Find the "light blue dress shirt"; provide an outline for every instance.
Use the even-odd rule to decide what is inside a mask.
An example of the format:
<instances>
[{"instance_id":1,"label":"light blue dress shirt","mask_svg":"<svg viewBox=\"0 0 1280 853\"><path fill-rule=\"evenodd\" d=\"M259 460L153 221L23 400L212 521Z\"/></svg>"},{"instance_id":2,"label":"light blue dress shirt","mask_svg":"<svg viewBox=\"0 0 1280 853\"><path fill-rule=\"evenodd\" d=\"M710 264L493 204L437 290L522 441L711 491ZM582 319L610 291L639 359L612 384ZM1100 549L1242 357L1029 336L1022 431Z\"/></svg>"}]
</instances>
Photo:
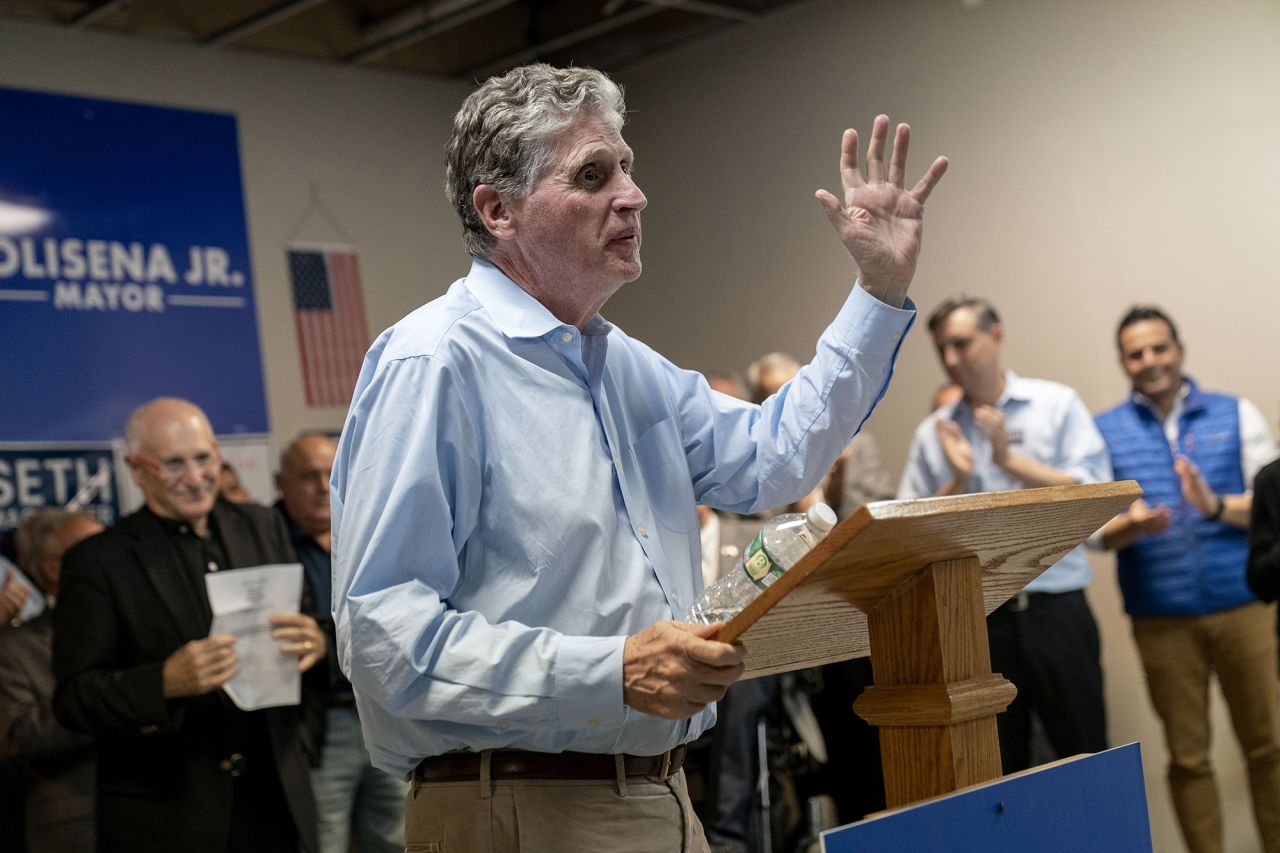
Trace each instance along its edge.
<instances>
[{"instance_id":1,"label":"light blue dress shirt","mask_svg":"<svg viewBox=\"0 0 1280 853\"><path fill-rule=\"evenodd\" d=\"M1004 414L1010 449L1068 475L1080 483L1102 482L1113 478L1106 446L1086 406L1072 388L1052 381L1019 377L1013 371L1005 370L1005 388L997 404ZM991 444L976 426L970 405L963 399L932 414L917 427L899 488L899 499L932 497L954 476L936 434L937 419L955 420L973 449L974 469L967 492L980 493L1023 489L1025 485L993 462ZM1025 587L1026 592L1064 592L1084 589L1091 582L1091 572L1083 546L1078 546Z\"/></svg>"},{"instance_id":2,"label":"light blue dress shirt","mask_svg":"<svg viewBox=\"0 0 1280 853\"><path fill-rule=\"evenodd\" d=\"M458 749L519 748L542 751L657 754L698 736L715 721L713 705L686 721L666 721L623 706L622 661L624 637L683 613L702 590L696 502L744 514L790 502L813 488L884 393L915 306L895 310L856 287L819 342L815 360L761 407L712 392L701 375L678 368L598 316L583 331L562 322L493 266L480 260L447 293L381 334L365 360L341 438L331 480L335 616L340 664L352 681L374 765L406 776L422 758Z\"/></svg>"}]
</instances>

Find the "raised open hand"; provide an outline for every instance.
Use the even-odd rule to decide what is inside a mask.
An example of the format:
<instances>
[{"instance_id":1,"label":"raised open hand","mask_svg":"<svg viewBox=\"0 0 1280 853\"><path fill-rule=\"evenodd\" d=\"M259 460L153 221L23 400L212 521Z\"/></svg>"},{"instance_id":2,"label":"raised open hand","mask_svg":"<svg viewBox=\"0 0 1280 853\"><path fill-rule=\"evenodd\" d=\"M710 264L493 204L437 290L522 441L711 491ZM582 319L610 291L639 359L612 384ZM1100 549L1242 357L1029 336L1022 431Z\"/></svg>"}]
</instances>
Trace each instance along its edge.
<instances>
[{"instance_id":1,"label":"raised open hand","mask_svg":"<svg viewBox=\"0 0 1280 853\"><path fill-rule=\"evenodd\" d=\"M874 122L867 154L867 176L863 178L858 159L859 139L857 130L849 129L843 133L840 167L844 195L843 202L826 190L818 190L815 195L859 269L862 288L890 305L901 306L914 273L921 245L923 205L948 167L946 157L938 157L910 191L903 189L910 130L905 123L897 125L887 172L884 161L889 122L886 115L878 115Z\"/></svg>"}]
</instances>

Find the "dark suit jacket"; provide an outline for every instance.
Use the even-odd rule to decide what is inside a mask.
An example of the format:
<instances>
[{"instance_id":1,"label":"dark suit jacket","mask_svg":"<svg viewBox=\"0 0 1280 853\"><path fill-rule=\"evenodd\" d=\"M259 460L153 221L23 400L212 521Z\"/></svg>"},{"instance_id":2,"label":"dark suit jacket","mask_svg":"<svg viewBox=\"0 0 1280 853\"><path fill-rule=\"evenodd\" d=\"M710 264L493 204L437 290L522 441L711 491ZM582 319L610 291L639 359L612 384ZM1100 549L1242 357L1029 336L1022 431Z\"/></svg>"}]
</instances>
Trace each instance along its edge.
<instances>
[{"instance_id":1,"label":"dark suit jacket","mask_svg":"<svg viewBox=\"0 0 1280 853\"><path fill-rule=\"evenodd\" d=\"M16 629L0 631L0 756L17 761L23 773L24 818L27 849L59 853L81 853L94 850L94 806L95 768L92 738L71 732L52 718L51 704L55 685L51 667L52 611L46 610L40 616Z\"/></svg>"},{"instance_id":2,"label":"dark suit jacket","mask_svg":"<svg viewBox=\"0 0 1280 853\"><path fill-rule=\"evenodd\" d=\"M53 667L57 682L53 711L71 729L91 733L98 739L98 832L102 849L226 851L233 804L233 779L219 765L229 754L227 726L229 700L222 691L192 698L165 700L161 673L165 659L189 641L206 637L211 626L207 598L194 595L159 523L148 513L139 512L122 519L116 526L73 547L64 557L53 647ZM309 779L309 745L301 707L287 707L251 712L264 715L275 763L302 851L316 850L316 812ZM213 511L232 568L295 561L282 521L269 508L218 502Z\"/></svg>"},{"instance_id":3,"label":"dark suit jacket","mask_svg":"<svg viewBox=\"0 0 1280 853\"><path fill-rule=\"evenodd\" d=\"M1253 486L1253 497L1249 533L1250 547L1246 579L1252 590L1260 599L1270 602L1280 598L1280 459L1262 468L1256 476Z\"/></svg>"}]
</instances>

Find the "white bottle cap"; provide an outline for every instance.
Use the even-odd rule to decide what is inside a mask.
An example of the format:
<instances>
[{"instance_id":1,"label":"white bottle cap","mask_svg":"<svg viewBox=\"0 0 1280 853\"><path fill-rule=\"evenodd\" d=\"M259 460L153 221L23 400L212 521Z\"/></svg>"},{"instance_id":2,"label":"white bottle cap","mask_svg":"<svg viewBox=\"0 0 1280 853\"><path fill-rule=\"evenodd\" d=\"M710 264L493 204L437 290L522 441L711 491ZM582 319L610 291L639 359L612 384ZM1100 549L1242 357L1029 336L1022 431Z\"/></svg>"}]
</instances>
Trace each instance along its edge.
<instances>
[{"instance_id":1,"label":"white bottle cap","mask_svg":"<svg viewBox=\"0 0 1280 853\"><path fill-rule=\"evenodd\" d=\"M809 523L821 530L825 533L830 531L837 523L836 515L830 507L824 503L816 503L807 510L806 516Z\"/></svg>"}]
</instances>

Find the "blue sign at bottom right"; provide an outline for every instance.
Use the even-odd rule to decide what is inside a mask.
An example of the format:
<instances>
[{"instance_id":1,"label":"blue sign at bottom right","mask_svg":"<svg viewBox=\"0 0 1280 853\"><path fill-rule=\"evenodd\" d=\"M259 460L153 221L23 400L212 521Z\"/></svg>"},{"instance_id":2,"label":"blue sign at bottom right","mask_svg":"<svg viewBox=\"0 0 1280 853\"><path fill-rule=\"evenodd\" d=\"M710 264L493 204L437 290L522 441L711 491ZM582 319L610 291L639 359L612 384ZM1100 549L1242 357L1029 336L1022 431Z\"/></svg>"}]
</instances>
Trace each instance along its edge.
<instances>
[{"instance_id":1,"label":"blue sign at bottom right","mask_svg":"<svg viewBox=\"0 0 1280 853\"><path fill-rule=\"evenodd\" d=\"M825 853L868 853L874 851L918 851L932 853L987 853L991 851L1035 851L1039 853L1152 853L1152 843L1139 744L1133 743L1095 754L1075 757L877 816L823 833L822 848Z\"/></svg>"}]
</instances>

